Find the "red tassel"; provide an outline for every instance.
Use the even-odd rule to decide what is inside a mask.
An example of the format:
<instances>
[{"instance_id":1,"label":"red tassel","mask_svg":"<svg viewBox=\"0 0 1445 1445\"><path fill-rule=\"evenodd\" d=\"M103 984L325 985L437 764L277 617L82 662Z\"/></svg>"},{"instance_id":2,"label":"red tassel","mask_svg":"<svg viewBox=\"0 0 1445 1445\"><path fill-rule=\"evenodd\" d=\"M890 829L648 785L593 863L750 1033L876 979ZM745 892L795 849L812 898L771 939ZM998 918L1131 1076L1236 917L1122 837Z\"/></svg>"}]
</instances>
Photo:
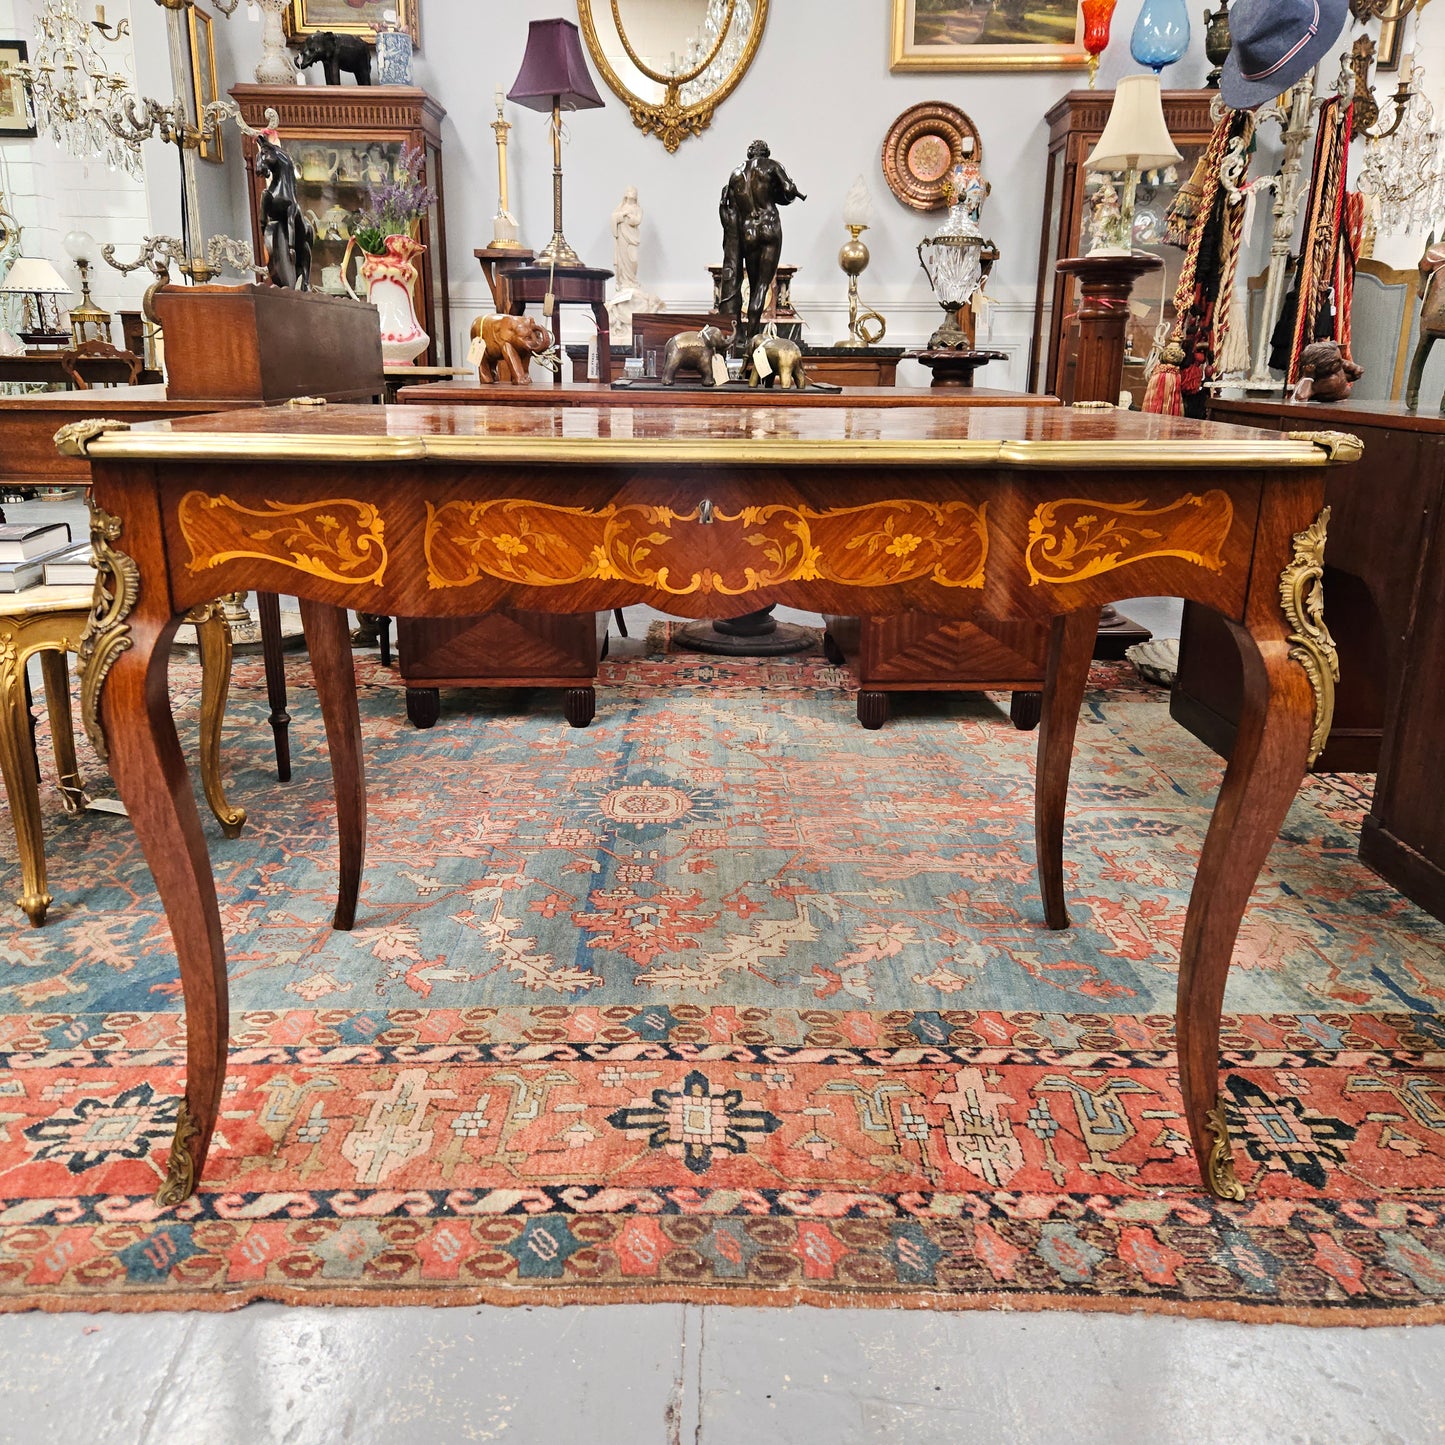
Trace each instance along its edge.
<instances>
[{"instance_id":1,"label":"red tassel","mask_svg":"<svg viewBox=\"0 0 1445 1445\"><path fill-rule=\"evenodd\" d=\"M1201 364L1195 362L1181 372L1181 385L1183 393L1187 395L1194 395L1202 389L1204 377L1204 370Z\"/></svg>"},{"instance_id":2,"label":"red tassel","mask_svg":"<svg viewBox=\"0 0 1445 1445\"><path fill-rule=\"evenodd\" d=\"M1143 411L1163 415L1183 415L1181 376L1178 367L1162 362L1155 370L1148 383L1142 406Z\"/></svg>"}]
</instances>

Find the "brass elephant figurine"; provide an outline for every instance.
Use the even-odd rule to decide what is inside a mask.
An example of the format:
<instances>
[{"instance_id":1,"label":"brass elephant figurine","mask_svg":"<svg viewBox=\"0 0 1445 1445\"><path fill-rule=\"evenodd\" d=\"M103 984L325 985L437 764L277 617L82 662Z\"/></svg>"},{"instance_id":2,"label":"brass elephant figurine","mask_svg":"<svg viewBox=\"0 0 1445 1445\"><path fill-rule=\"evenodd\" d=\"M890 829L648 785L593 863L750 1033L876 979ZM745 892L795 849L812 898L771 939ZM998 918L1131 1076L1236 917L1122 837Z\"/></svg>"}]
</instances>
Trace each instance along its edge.
<instances>
[{"instance_id":1,"label":"brass elephant figurine","mask_svg":"<svg viewBox=\"0 0 1445 1445\"><path fill-rule=\"evenodd\" d=\"M757 367L756 356L760 351L765 356L772 374L776 376L779 387L786 390L795 386L800 390L807 387L801 348L795 341L777 336L756 338L748 357L747 374L749 386L755 388L764 380Z\"/></svg>"},{"instance_id":2,"label":"brass elephant figurine","mask_svg":"<svg viewBox=\"0 0 1445 1445\"><path fill-rule=\"evenodd\" d=\"M720 329L705 325L701 330L680 333L669 339L666 346L661 381L663 385L673 385L679 371L685 370L697 373L707 385L713 384L713 357L725 354L728 338Z\"/></svg>"},{"instance_id":3,"label":"brass elephant figurine","mask_svg":"<svg viewBox=\"0 0 1445 1445\"><path fill-rule=\"evenodd\" d=\"M1412 361L1406 389L1406 406L1411 412L1417 408L1421 383L1427 359L1435 341L1445 335L1445 292L1440 283L1440 275L1445 266L1445 241L1436 242L1432 236L1419 264L1423 281L1418 343ZM1441 414L1445 416L1445 394L1441 394Z\"/></svg>"}]
</instances>

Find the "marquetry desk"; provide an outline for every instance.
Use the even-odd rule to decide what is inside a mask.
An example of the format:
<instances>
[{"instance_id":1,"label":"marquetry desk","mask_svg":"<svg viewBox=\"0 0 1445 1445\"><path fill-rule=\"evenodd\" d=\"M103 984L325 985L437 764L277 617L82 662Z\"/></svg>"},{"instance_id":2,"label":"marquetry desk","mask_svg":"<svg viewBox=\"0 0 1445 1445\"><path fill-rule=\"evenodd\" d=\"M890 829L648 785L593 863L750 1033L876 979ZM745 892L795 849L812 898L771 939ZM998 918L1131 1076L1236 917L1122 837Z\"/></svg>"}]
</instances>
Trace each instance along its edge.
<instances>
[{"instance_id":1,"label":"marquetry desk","mask_svg":"<svg viewBox=\"0 0 1445 1445\"><path fill-rule=\"evenodd\" d=\"M998 691L1011 693L1010 713L1017 728L1029 730L1038 723L1047 629L1034 622L979 617L966 621L912 610L888 616L826 615L823 644L832 662L851 668L858 682L857 715L863 727L879 728L889 719L893 694L926 691ZM440 687L533 685L565 688L564 709L569 720L590 721L595 709L594 679L605 636L605 614L551 615L515 613L472 620L409 619L398 623L408 714L417 725L428 726L440 715ZM986 388L849 387L842 390L755 390L739 387L580 384L559 389L471 384L415 387L401 399L408 404L446 403L471 405L735 408L783 407L804 409L1057 406L1057 399Z\"/></svg>"},{"instance_id":2,"label":"marquetry desk","mask_svg":"<svg viewBox=\"0 0 1445 1445\"><path fill-rule=\"evenodd\" d=\"M1243 657L1247 689L1236 744L1206 836L1181 942L1176 1029L1184 1110L1205 1185L1221 1197L1240 1198L1218 1086L1220 1007L1237 931L1253 885L1333 709L1334 651L1319 608L1326 465L1359 452L1342 434L1277 435L1168 417L1078 409L545 409L408 407L254 411L120 429L113 423L75 430L64 443L92 461L94 529L104 597L87 648L83 695L110 744L110 764L158 886L176 946L187 1021L187 1081L160 1203L173 1205L194 1191L217 1120L227 1059L229 1018L225 951L212 872L159 674L176 625L192 605L243 588L298 594L335 778L340 868L335 928L353 927L363 864L366 808L359 713L343 608L412 616L465 616L509 606L576 613L645 602L690 618L769 601L825 612L991 614L1050 626L1035 811L1039 874L1047 926L1067 927L1062 856L1068 772L1100 606L1134 591L1185 597L1222 612Z\"/></svg>"}]
</instances>

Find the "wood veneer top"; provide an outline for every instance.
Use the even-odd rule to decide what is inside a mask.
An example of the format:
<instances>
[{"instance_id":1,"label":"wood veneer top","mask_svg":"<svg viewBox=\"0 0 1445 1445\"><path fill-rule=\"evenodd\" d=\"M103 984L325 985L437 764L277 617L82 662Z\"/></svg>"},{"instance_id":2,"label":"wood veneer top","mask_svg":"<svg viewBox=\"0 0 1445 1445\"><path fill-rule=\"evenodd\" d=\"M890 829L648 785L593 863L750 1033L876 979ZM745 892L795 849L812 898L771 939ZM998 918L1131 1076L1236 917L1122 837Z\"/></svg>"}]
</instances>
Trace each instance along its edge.
<instances>
[{"instance_id":1,"label":"wood veneer top","mask_svg":"<svg viewBox=\"0 0 1445 1445\"><path fill-rule=\"evenodd\" d=\"M1388 427L1416 431L1445 432L1445 418L1438 413L1438 405L1424 406L1413 412L1407 409L1402 401L1374 400L1347 400L1332 403L1298 402L1283 397L1253 398L1217 397L1210 404L1211 413L1283 419L1298 417L1301 426L1333 425L1339 427Z\"/></svg>"},{"instance_id":2,"label":"wood veneer top","mask_svg":"<svg viewBox=\"0 0 1445 1445\"><path fill-rule=\"evenodd\" d=\"M171 400L164 384L96 388L86 391L43 392L0 398L0 411L29 412L73 411L78 418L160 410L205 412L228 404L204 401Z\"/></svg>"},{"instance_id":3,"label":"wood veneer top","mask_svg":"<svg viewBox=\"0 0 1445 1445\"><path fill-rule=\"evenodd\" d=\"M836 465L848 463L1097 468L1280 467L1325 465L1328 451L1304 439L1254 429L1139 413L1052 407L780 408L592 407L330 406L257 409L147 423L92 439L86 454L91 457L252 461L367 462L432 461L688 463L696 465Z\"/></svg>"},{"instance_id":4,"label":"wood veneer top","mask_svg":"<svg viewBox=\"0 0 1445 1445\"><path fill-rule=\"evenodd\" d=\"M403 388L398 397L405 404L576 406L745 406L842 408L861 405L886 407L1031 406L1058 406L1058 398L987 388L851 387L836 392L816 390L750 391L707 388L683 391L664 389L616 389L595 385L513 387L509 386L483 386L474 381L468 384L444 383Z\"/></svg>"}]
</instances>

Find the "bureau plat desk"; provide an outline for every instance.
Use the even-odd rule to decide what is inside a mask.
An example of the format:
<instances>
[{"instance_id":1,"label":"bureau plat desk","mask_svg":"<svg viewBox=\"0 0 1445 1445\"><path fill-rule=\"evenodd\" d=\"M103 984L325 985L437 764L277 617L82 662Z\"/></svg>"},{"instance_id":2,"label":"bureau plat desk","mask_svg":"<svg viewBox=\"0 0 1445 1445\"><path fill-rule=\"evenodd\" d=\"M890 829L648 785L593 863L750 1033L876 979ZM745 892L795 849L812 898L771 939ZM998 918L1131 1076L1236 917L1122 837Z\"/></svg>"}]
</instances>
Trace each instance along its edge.
<instances>
[{"instance_id":1,"label":"bureau plat desk","mask_svg":"<svg viewBox=\"0 0 1445 1445\"><path fill-rule=\"evenodd\" d=\"M1321 506L1327 464L1357 457L1358 442L1337 432L1285 435L1104 409L578 409L317 406L150 423L82 422L61 439L92 462L93 532L101 581L83 652L82 705L88 727L108 740L112 772L156 881L176 946L187 1020L187 1079L160 1204L176 1204L194 1191L217 1119L229 1047L226 960L212 873L162 681L170 638L188 607L238 589L298 594L330 750L338 815L340 876L334 927L352 927L363 865L366 807L358 708L344 608L418 617L468 615L506 606L576 613L644 602L691 618L774 601L815 611L999 616L1050 625L1035 804L1038 868L1047 926L1067 927L1062 858L1067 777L1100 606L1134 592L1184 596L1223 613L1244 661L1245 695L1236 744L1206 837L1182 937L1176 1026L1183 1102L1204 1185L1221 1197L1240 1198L1218 1086L1220 1013L1231 954L1250 891L1313 753L1330 730L1335 668L1319 587L1327 515Z\"/></svg>"}]
</instances>

